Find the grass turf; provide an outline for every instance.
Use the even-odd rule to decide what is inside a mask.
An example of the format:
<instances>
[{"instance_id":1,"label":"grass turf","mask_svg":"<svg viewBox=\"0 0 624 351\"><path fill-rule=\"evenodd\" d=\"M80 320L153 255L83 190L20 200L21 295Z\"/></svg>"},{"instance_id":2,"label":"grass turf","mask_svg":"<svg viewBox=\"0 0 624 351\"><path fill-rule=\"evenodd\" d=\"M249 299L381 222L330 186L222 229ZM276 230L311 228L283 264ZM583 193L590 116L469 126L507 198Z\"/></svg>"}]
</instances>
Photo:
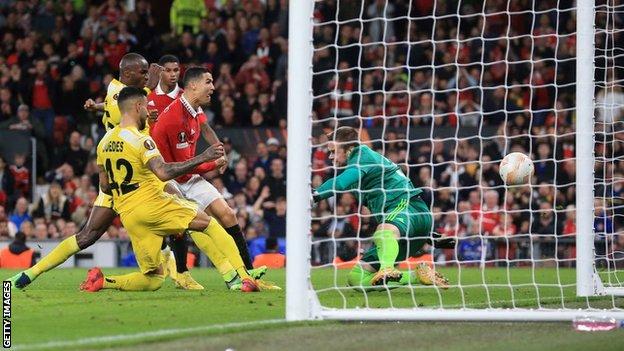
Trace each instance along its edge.
<instances>
[{"instance_id":1,"label":"grass turf","mask_svg":"<svg viewBox=\"0 0 624 351\"><path fill-rule=\"evenodd\" d=\"M207 269L193 270L192 275L207 288L201 292L176 290L170 280L157 292L122 292L107 290L92 294L79 292L77 286L86 274L86 269L65 269L49 272L24 291L13 291L12 312L13 345L27 348L51 342L72 342L83 339L123 334L137 336L133 338L96 339L93 344L82 344L83 348L106 347L116 345L134 345L128 349L136 349L138 344L151 341L147 347L189 349L196 343L198 349L226 349L208 345L233 345L242 349L264 350L287 349L286 345L308 338L314 340L296 348L322 349L336 335L335 345L359 345L360 350L384 341L378 349L388 349L388 343L397 344L396 349L409 349L407 342L418 345L441 338L449 348L439 348L447 351L471 346L460 341L475 337L503 344L521 343L528 338L559 343L562 348L572 345L601 345L613 335L624 336L621 331L613 333L583 335L571 332L570 324L505 324L450 323L350 324L332 322L293 324L276 323L253 325L254 321L284 319L284 291L247 294L227 291L216 271ZM534 271L527 268L500 269L489 268L482 271L476 268L443 268L443 272L455 286L444 292L431 288L401 289L363 294L344 287L347 270L313 269L312 278L322 303L329 307L412 307L416 305L427 307L488 307L512 307L514 299L516 307L607 307L624 307L624 299L599 298L579 299L574 296L575 270L541 268ZM266 278L284 286L284 271L270 271ZM124 269L106 269L105 273L125 273ZM169 329L173 333L138 334ZM11 276L14 271L0 270L3 277ZM67 344L49 344L54 347L68 349ZM367 332L368 327L382 332ZM230 323L251 323L243 326ZM356 330L364 331L359 338Z\"/></svg>"}]
</instances>

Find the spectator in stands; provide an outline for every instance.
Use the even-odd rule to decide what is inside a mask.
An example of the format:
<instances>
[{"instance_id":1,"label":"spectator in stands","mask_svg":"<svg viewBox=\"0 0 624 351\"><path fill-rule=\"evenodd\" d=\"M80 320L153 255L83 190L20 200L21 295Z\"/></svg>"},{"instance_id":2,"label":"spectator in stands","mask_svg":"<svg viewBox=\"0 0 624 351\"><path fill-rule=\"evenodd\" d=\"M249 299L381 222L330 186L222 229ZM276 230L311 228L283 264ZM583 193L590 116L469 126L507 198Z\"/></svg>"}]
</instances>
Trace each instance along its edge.
<instances>
[{"instance_id":1,"label":"spectator in stands","mask_svg":"<svg viewBox=\"0 0 624 351\"><path fill-rule=\"evenodd\" d=\"M45 59L37 59L35 62L35 67L32 74L26 80L21 92L22 96L27 104L33 107L32 113L34 117L42 123L45 129L46 136L50 138L53 132L55 112L53 102L58 101L57 94L56 83L50 75L48 64Z\"/></svg>"},{"instance_id":2,"label":"spectator in stands","mask_svg":"<svg viewBox=\"0 0 624 351\"><path fill-rule=\"evenodd\" d=\"M70 134L68 146L66 148L62 153L61 157L59 157L60 164L67 164L71 166L76 176L82 176L84 172L89 156L89 152L83 149L81 145L81 133L75 131Z\"/></svg>"},{"instance_id":3,"label":"spectator in stands","mask_svg":"<svg viewBox=\"0 0 624 351\"><path fill-rule=\"evenodd\" d=\"M202 19L207 17L207 9L203 0L174 0L170 12L170 25L171 23L172 34L179 35L186 31L189 31L195 34L199 33L200 24Z\"/></svg>"},{"instance_id":4,"label":"spectator in stands","mask_svg":"<svg viewBox=\"0 0 624 351\"><path fill-rule=\"evenodd\" d=\"M248 179L248 168L246 160L240 159L236 164L234 168L234 172L227 177L226 183L228 190L232 193L236 193L242 191L245 187L247 183Z\"/></svg>"},{"instance_id":5,"label":"spectator in stands","mask_svg":"<svg viewBox=\"0 0 624 351\"><path fill-rule=\"evenodd\" d=\"M264 217L268 227L269 231L269 236L274 237L281 238L285 238L286 234L286 201L285 197L279 197L275 202L275 211L264 211Z\"/></svg>"},{"instance_id":6,"label":"spectator in stands","mask_svg":"<svg viewBox=\"0 0 624 351\"><path fill-rule=\"evenodd\" d=\"M25 166L26 158L27 157L23 154L18 153L14 155L14 160L13 164L9 166L9 169L12 174L13 179L15 180L14 184L16 192L15 196L26 196L30 195L31 190L30 177L30 170Z\"/></svg>"},{"instance_id":7,"label":"spectator in stands","mask_svg":"<svg viewBox=\"0 0 624 351\"><path fill-rule=\"evenodd\" d=\"M17 227L11 222L7 216L7 214L4 206L0 205L0 237L13 237L17 231Z\"/></svg>"},{"instance_id":8,"label":"spectator in stands","mask_svg":"<svg viewBox=\"0 0 624 351\"><path fill-rule=\"evenodd\" d=\"M0 124L0 129L6 129L16 131L24 131L28 133L32 136L40 140L43 140L45 136L45 132L44 127L39 120L32 118L30 114L30 109L27 105L23 104L18 107L16 116L9 119L1 123Z\"/></svg>"},{"instance_id":9,"label":"spectator in stands","mask_svg":"<svg viewBox=\"0 0 624 351\"><path fill-rule=\"evenodd\" d=\"M22 232L17 232L14 239L7 247L0 250L0 268L7 269L24 269L32 267L35 263L34 251L27 246L26 245L26 235Z\"/></svg>"},{"instance_id":10,"label":"spectator in stands","mask_svg":"<svg viewBox=\"0 0 624 351\"><path fill-rule=\"evenodd\" d=\"M563 235L576 235L576 210L575 205L568 205L565 212L566 214L566 219L563 226Z\"/></svg>"},{"instance_id":11,"label":"spectator in stands","mask_svg":"<svg viewBox=\"0 0 624 351\"><path fill-rule=\"evenodd\" d=\"M26 236L28 238L33 238L34 236L34 225L32 221L26 220L24 221L23 221L19 227L19 231L23 232Z\"/></svg>"},{"instance_id":12,"label":"spectator in stands","mask_svg":"<svg viewBox=\"0 0 624 351\"><path fill-rule=\"evenodd\" d=\"M34 238L37 240L44 240L48 239L48 226L44 223L37 223L35 226L34 234Z\"/></svg>"},{"instance_id":13,"label":"spectator in stands","mask_svg":"<svg viewBox=\"0 0 624 351\"><path fill-rule=\"evenodd\" d=\"M264 253L256 256L253 262L253 266L257 268L263 265L271 269L280 269L285 267L285 263L286 259L285 255L281 254L279 250L277 238L273 237L266 238L266 248Z\"/></svg>"},{"instance_id":14,"label":"spectator in stands","mask_svg":"<svg viewBox=\"0 0 624 351\"><path fill-rule=\"evenodd\" d=\"M270 158L274 159L279 157L279 153L280 143L278 139L274 137L270 137L272 138L267 139L266 143Z\"/></svg>"},{"instance_id":15,"label":"spectator in stands","mask_svg":"<svg viewBox=\"0 0 624 351\"><path fill-rule=\"evenodd\" d=\"M261 193L261 182L259 178L253 175L247 182L243 191L246 198L247 204L254 204L257 200Z\"/></svg>"},{"instance_id":16,"label":"spectator in stands","mask_svg":"<svg viewBox=\"0 0 624 351\"><path fill-rule=\"evenodd\" d=\"M270 155L266 143L261 142L256 145L256 152L257 158L252 167L254 170L259 167L263 167L265 171L268 171L270 167L272 159Z\"/></svg>"},{"instance_id":17,"label":"spectator in stands","mask_svg":"<svg viewBox=\"0 0 624 351\"><path fill-rule=\"evenodd\" d=\"M33 217L37 218L43 217L47 222L54 221L60 218L62 218L67 221L71 221L69 209L70 205L69 201L62 191L61 185L57 182L52 182L46 194L41 196L41 197L34 208L32 212Z\"/></svg>"},{"instance_id":18,"label":"spectator in stands","mask_svg":"<svg viewBox=\"0 0 624 351\"><path fill-rule=\"evenodd\" d=\"M13 175L8 168L4 158L0 155L0 206L4 205L11 200L12 203L12 198L15 192L15 188Z\"/></svg>"},{"instance_id":19,"label":"spectator in stands","mask_svg":"<svg viewBox=\"0 0 624 351\"><path fill-rule=\"evenodd\" d=\"M482 213L481 219L482 225L481 229L483 233L488 235L493 233L496 227L501 225L501 210L499 207L499 193L495 190L488 190L484 196L484 203L481 209Z\"/></svg>"},{"instance_id":20,"label":"spectator in stands","mask_svg":"<svg viewBox=\"0 0 624 351\"><path fill-rule=\"evenodd\" d=\"M539 219L533 223L533 226L531 230L532 234L553 235L551 236L558 235L560 232L561 222L557 223L555 221L554 211L551 204L547 202L541 202L539 209Z\"/></svg>"},{"instance_id":21,"label":"spectator in stands","mask_svg":"<svg viewBox=\"0 0 624 351\"><path fill-rule=\"evenodd\" d=\"M270 79L264 68L264 66L256 55L252 55L240 69L236 75L235 80L238 89L241 90L244 86L247 91L246 84L252 83L261 92L267 92L270 87Z\"/></svg>"},{"instance_id":22,"label":"spectator in stands","mask_svg":"<svg viewBox=\"0 0 624 351\"><path fill-rule=\"evenodd\" d=\"M267 178L264 183L268 187L270 191L270 195L269 199L273 201L280 197L286 197L286 180L284 170L284 160L276 158L271 161L270 175Z\"/></svg>"},{"instance_id":23,"label":"spectator in stands","mask_svg":"<svg viewBox=\"0 0 624 351\"><path fill-rule=\"evenodd\" d=\"M16 200L15 208L13 214L8 218L18 229L21 225L23 221L32 221L32 217L28 214L28 206L29 206L28 202L25 197L21 197Z\"/></svg>"},{"instance_id":24,"label":"spectator in stands","mask_svg":"<svg viewBox=\"0 0 624 351\"><path fill-rule=\"evenodd\" d=\"M15 234L16 230L13 224L6 219L0 219L0 238L5 239L12 238Z\"/></svg>"},{"instance_id":25,"label":"spectator in stands","mask_svg":"<svg viewBox=\"0 0 624 351\"><path fill-rule=\"evenodd\" d=\"M230 138L225 136L222 140L224 146L224 150L226 155L228 159L228 169L234 169L237 164L241 159L241 155L233 146Z\"/></svg>"}]
</instances>

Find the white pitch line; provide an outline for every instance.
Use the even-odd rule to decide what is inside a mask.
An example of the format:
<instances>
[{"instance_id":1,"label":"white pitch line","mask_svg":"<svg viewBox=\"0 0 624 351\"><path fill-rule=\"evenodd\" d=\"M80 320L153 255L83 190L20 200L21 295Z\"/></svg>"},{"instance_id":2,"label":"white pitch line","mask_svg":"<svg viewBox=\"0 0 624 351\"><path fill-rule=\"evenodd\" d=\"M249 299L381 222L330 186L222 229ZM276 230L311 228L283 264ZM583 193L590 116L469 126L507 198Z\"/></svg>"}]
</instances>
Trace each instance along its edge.
<instances>
[{"instance_id":1,"label":"white pitch line","mask_svg":"<svg viewBox=\"0 0 624 351\"><path fill-rule=\"evenodd\" d=\"M68 341L53 341L35 344L13 345L11 349L18 350L39 350L53 348L73 347L95 345L106 343L146 339L167 336L171 336L183 334L190 334L200 332L205 332L221 330L229 328L240 328L257 326L284 323L285 319L273 319L271 320L264 320L249 322L232 323L216 325L212 325L184 328L164 329L133 334L121 334L87 338Z\"/></svg>"}]
</instances>

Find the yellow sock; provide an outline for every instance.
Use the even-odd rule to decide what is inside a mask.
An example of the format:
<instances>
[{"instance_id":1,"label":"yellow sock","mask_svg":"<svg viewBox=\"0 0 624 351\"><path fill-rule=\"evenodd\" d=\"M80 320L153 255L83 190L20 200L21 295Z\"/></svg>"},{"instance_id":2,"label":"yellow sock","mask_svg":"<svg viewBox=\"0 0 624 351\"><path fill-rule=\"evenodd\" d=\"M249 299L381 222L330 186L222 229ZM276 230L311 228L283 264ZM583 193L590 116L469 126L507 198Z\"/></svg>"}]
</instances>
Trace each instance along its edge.
<instances>
[{"instance_id":1,"label":"yellow sock","mask_svg":"<svg viewBox=\"0 0 624 351\"><path fill-rule=\"evenodd\" d=\"M50 270L66 261L70 257L80 251L77 243L76 236L74 235L65 239L48 254L42 258L32 267L25 272L29 277L32 280L41 274Z\"/></svg>"},{"instance_id":2,"label":"yellow sock","mask_svg":"<svg viewBox=\"0 0 624 351\"><path fill-rule=\"evenodd\" d=\"M105 276L103 289L115 289L123 291L154 291L159 289L162 285L164 281L164 276L160 275L146 275L139 272L135 272L117 276Z\"/></svg>"},{"instance_id":3,"label":"yellow sock","mask_svg":"<svg viewBox=\"0 0 624 351\"><path fill-rule=\"evenodd\" d=\"M246 278L250 277L245 267L235 242L234 240L214 218L211 219L207 228L202 232L211 238L215 245L222 253L240 276L242 278Z\"/></svg>"},{"instance_id":4,"label":"yellow sock","mask_svg":"<svg viewBox=\"0 0 624 351\"><path fill-rule=\"evenodd\" d=\"M211 237L203 233L190 231L190 236L198 248L207 255L211 262L213 263L220 274L226 282L231 280L235 276L235 272L234 268L229 261L219 249Z\"/></svg>"}]
</instances>

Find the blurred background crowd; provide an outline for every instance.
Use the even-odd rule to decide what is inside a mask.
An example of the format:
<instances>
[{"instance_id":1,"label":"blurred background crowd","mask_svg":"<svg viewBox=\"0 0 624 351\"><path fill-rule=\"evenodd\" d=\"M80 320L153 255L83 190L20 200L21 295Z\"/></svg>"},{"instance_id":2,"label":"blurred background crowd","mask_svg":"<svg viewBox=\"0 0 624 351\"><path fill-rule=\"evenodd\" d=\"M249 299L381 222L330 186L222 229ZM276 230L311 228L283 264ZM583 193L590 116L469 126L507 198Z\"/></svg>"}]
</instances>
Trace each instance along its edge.
<instances>
[{"instance_id":1,"label":"blurred background crowd","mask_svg":"<svg viewBox=\"0 0 624 351\"><path fill-rule=\"evenodd\" d=\"M457 250L435 253L438 260L516 259L548 257L563 260L575 258L573 240L557 240L575 235L575 147L574 143L575 71L575 17L573 1L488 1L484 8L480 1L443 1L328 0L315 3L313 99L314 148L312 156L314 187L335 172L328 157L324 133L339 125L359 126L372 146L403 167L416 186L423 187L435 216L435 232L462 237ZM108 83L118 76L119 60L128 52L139 52L152 63L165 54L176 54L183 68L200 64L212 70L216 88L211 105L204 110L217 133L239 129L254 137L251 144L235 137L224 138L230 162L226 173L207 175L235 209L254 253L262 251L263 244L254 244L255 238L284 238L286 211L286 113L288 42L288 0L214 0L136 1L132 10L119 0L7 0L0 3L0 132L0 204L0 237L11 238L20 230L30 239L56 239L71 235L85 223L98 190L94 148L104 132L99 116L82 109L87 97L102 102ZM596 178L605 185L596 188L596 231L606 236L622 229L622 195L624 168L621 125L624 96L619 85L609 84L597 91L597 155L610 162L596 163ZM357 235L365 239L375 225L368 216L358 216L358 199L351 193L314 207L313 236L323 244L316 245L312 263L323 264L333 260L334 248L342 260L352 260L368 242L353 240ZM536 172L532 185L505 190L498 174L498 161L511 150L526 153L534 159ZM36 139L33 153L9 152L10 136L16 133ZM596 56L596 76L604 82L624 78L603 67L623 64ZM624 44L621 31L611 36L596 36L597 48ZM105 239L128 239L125 231L117 221L107 232ZM611 244L624 248L624 241L610 235ZM607 20L597 16L597 28Z\"/></svg>"}]
</instances>

